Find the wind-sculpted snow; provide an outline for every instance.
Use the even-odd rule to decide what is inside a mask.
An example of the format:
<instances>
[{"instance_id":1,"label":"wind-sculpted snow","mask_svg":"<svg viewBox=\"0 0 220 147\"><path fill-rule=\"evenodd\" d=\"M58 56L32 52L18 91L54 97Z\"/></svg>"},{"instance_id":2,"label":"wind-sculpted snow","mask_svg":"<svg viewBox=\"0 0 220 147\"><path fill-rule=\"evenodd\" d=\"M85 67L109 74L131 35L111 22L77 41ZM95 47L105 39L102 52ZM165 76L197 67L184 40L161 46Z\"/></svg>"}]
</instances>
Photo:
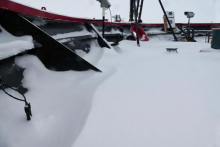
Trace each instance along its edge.
<instances>
[{"instance_id":1,"label":"wind-sculpted snow","mask_svg":"<svg viewBox=\"0 0 220 147\"><path fill-rule=\"evenodd\" d=\"M0 91L0 147L114 147L184 147L188 146L197 147L220 147L220 85L219 87L220 79L220 50L211 49L209 44L200 38L199 42L174 42L171 40L167 41L167 37L151 37L149 42L141 42L141 47L138 48L135 41L122 41L119 45L120 54L108 49L103 50L93 43L89 55L84 54L83 57L89 61L96 62L96 66L104 72L98 73L93 71L79 72L70 71L64 72L56 72L47 70L35 56L24 56L16 59L16 63L25 69L24 74L23 85L28 88L27 99L32 104L33 116L31 122L26 121L22 102L15 101ZM168 53L165 48L178 48L178 53ZM16 93L9 91L10 94L16 95Z\"/></svg>"},{"instance_id":2,"label":"wind-sculpted snow","mask_svg":"<svg viewBox=\"0 0 220 147\"><path fill-rule=\"evenodd\" d=\"M211 146L220 147L220 84L220 65L220 51L211 49L209 43L190 43L161 41L157 38L152 39L148 42L141 42L141 47L137 47L136 42L128 41L120 42L121 54L115 54L110 50L105 51L103 58L99 62L98 67L107 69L112 66L117 68L117 72L99 87L94 97L93 106L84 129L75 143L73 147L159 147L209 147ZM165 50L168 48L178 48L178 53L173 52L169 53Z\"/></svg>"},{"instance_id":3,"label":"wind-sculpted snow","mask_svg":"<svg viewBox=\"0 0 220 147\"><path fill-rule=\"evenodd\" d=\"M85 60L94 65L98 63L98 61L102 58L104 51L108 48L102 48L99 46L97 41L93 41L95 42L91 42L91 44L89 48L89 53L85 53L85 52L79 49L80 50L76 50L77 54L83 58Z\"/></svg>"},{"instance_id":4,"label":"wind-sculpted snow","mask_svg":"<svg viewBox=\"0 0 220 147\"><path fill-rule=\"evenodd\" d=\"M33 116L31 121L26 121L25 114L23 109L24 103L11 99L1 91L0 96L0 147L71 147L81 131L86 121L91 108L93 100L93 96L98 86L106 79L114 73L114 69L104 73L100 73L92 71L78 72L73 71L61 72L48 71L39 60L34 56L24 56L16 59L16 64L26 69L23 74L24 74L23 85L29 89L26 95L28 102L31 102ZM9 94L18 95L12 91L8 90Z\"/></svg>"},{"instance_id":5,"label":"wind-sculpted snow","mask_svg":"<svg viewBox=\"0 0 220 147\"><path fill-rule=\"evenodd\" d=\"M14 36L9 33L3 28L0 25L0 30L1 28L2 32L0 32L0 60L4 59L11 56L16 55L26 50L28 50L34 48L34 45L32 41L33 40L32 36L26 36L18 37Z\"/></svg>"}]
</instances>

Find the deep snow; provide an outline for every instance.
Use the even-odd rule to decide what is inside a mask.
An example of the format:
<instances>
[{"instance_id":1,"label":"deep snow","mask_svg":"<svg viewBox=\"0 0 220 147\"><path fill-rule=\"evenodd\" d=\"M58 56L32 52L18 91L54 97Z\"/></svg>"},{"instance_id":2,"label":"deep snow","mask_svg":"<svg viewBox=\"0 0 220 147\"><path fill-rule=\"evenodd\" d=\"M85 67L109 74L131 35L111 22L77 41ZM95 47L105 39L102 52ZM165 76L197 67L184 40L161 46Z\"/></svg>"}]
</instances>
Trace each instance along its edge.
<instances>
[{"instance_id":1,"label":"deep snow","mask_svg":"<svg viewBox=\"0 0 220 147\"><path fill-rule=\"evenodd\" d=\"M0 101L0 147L5 147L70 147L76 139L85 123L91 107L93 98L93 94L98 86L108 77L112 74L113 70L103 74L94 71L82 72L76 72L72 71L64 72L55 72L47 70L36 56L24 56L16 59L16 64L26 69L24 72L23 86L28 88L28 92L26 95L27 101L31 103L33 116L31 121L27 122L25 119L25 114L23 109L24 103L12 99L0 91L1 98ZM20 96L9 89L8 92L16 96Z\"/></svg>"},{"instance_id":2,"label":"deep snow","mask_svg":"<svg viewBox=\"0 0 220 147\"><path fill-rule=\"evenodd\" d=\"M161 41L157 38L150 38L150 42L141 42L141 47L137 47L135 41L122 41L119 46L121 52L118 53L113 50L98 48L96 44L93 44L89 55L83 57L90 61L103 71L103 73L98 73L93 71L81 72L70 71L64 72L56 72L47 70L39 60L33 56L25 56L16 58L16 63L25 69L24 74L23 85L29 89L26 95L27 99L32 104L33 118L29 123L25 119L25 114L23 110L24 104L10 98L1 91L0 92L0 147L86 147L90 146L95 147L119 147L123 146L132 147L136 146L143 147L147 146L156 147L160 146L169 147L183 147L187 146L200 147L209 147L211 146L220 147L220 110L219 106L220 100L220 89L219 85L220 77L220 73L219 60L220 62L219 50L210 49L210 44L206 43L189 43L166 41ZM166 47L178 47L178 54L166 52Z\"/></svg>"},{"instance_id":3,"label":"deep snow","mask_svg":"<svg viewBox=\"0 0 220 147\"><path fill-rule=\"evenodd\" d=\"M220 51L210 49L210 44L200 43L181 43L152 41L144 43L142 41L139 49L134 42L128 41L122 41L120 47L124 53L116 54L111 50L106 50L104 56L99 62L98 67L104 71L111 68L117 68L117 72L99 87L94 96L93 106L85 126L82 132L73 147L86 147L90 146L95 147L122 147L120 146L132 147L136 146L141 147L149 146L154 147L162 146L167 147L183 147L187 146L200 147L220 146L220 110L219 106L220 102L220 88L219 84L220 78L220 69L219 65L220 57ZM178 53L166 53L166 47L178 47Z\"/></svg>"},{"instance_id":4,"label":"deep snow","mask_svg":"<svg viewBox=\"0 0 220 147\"><path fill-rule=\"evenodd\" d=\"M47 70L35 56L25 56L16 58L16 64L25 68L23 86L29 89L26 95L27 99L32 105L33 117L31 121L27 123L23 109L24 103L13 100L0 91L0 147L104 147L119 147L123 146L130 147L160 147L184 147L188 146L199 147L220 147L220 81L219 50L210 49L210 44L206 43L204 37L196 38L200 41L196 43L172 42L172 35L150 37L150 42L141 42L141 47L137 47L135 41L122 41L116 51L98 47L97 42L92 43L90 54L79 54L83 58L96 66L104 72L98 73L93 71L81 72L70 71L64 72L56 72ZM186 10L193 10L197 16L191 22L212 22L219 21L218 14L220 7L220 1L214 0L209 1L187 0L175 2L171 0L163 0L166 10L176 11L177 22L185 22L186 19L182 12ZM94 0L86 0L74 2L69 0L64 2L52 1L15 0L36 7L46 6L48 11L79 17L101 18L101 10L98 3ZM17 38L3 31L0 35L0 59L16 54L25 50L33 48L32 38L28 36ZM145 1L144 22L162 22L162 12L157 1ZM112 14L121 14L128 21L129 2L112 0ZM165 52L167 47L178 47L178 54ZM55 37L65 37L65 35L78 35L83 33L82 32L60 35ZM9 90L9 93L17 94Z\"/></svg>"},{"instance_id":5,"label":"deep snow","mask_svg":"<svg viewBox=\"0 0 220 147\"><path fill-rule=\"evenodd\" d=\"M0 29L3 31L0 34L0 60L11 56L16 55L26 50L28 50L34 48L33 40L32 36L26 36L18 37L14 36L9 33L3 28L0 25Z\"/></svg>"}]
</instances>

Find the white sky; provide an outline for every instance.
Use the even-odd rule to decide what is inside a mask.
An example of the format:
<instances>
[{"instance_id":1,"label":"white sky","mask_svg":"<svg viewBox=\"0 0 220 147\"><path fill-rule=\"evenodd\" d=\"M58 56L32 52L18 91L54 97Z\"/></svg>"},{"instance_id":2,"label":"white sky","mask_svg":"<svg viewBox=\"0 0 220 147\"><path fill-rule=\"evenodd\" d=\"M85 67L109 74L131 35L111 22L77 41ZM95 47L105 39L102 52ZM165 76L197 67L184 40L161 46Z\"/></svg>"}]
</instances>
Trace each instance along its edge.
<instances>
[{"instance_id":1,"label":"white sky","mask_svg":"<svg viewBox=\"0 0 220 147\"><path fill-rule=\"evenodd\" d=\"M184 11L193 11L196 15L191 21L197 23L202 22L206 23L213 22L220 22L220 0L162 0L166 11L174 11L176 14L176 22L183 22L181 23L187 22L187 18L184 15ZM29 5L33 7L40 8L43 6L47 7L47 10L58 13L78 17L97 18L101 18L102 13L102 9L100 8L100 4L95 0L79 0L81 1L71 0L58 1L52 0L14 0L14 1ZM161 23L163 14L159 4L158 0L145 0L144 2L143 13L142 18L144 22L151 23ZM120 14L123 19L128 22L129 12L129 0L109 0L112 5L111 7L112 15ZM107 18L109 18L109 13L107 10Z\"/></svg>"}]
</instances>

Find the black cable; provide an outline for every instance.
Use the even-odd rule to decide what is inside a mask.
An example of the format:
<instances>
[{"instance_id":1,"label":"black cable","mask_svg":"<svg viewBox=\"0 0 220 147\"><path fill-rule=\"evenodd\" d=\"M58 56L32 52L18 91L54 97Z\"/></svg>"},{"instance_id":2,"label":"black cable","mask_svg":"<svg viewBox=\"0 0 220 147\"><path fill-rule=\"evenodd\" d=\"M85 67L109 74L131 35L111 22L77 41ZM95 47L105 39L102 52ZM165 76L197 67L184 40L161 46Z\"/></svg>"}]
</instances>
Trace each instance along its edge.
<instances>
[{"instance_id":1,"label":"black cable","mask_svg":"<svg viewBox=\"0 0 220 147\"><path fill-rule=\"evenodd\" d=\"M1 87L4 92L9 96L19 101L24 101L27 105L26 97L21 93L17 90L4 83L1 83ZM24 100L17 98L6 92L5 88L3 87L5 86L17 92L23 96L24 98Z\"/></svg>"},{"instance_id":2,"label":"black cable","mask_svg":"<svg viewBox=\"0 0 220 147\"><path fill-rule=\"evenodd\" d=\"M30 103L28 103L25 96L23 95L25 94L23 94L17 90L6 84L5 84L1 78L1 75L0 77L0 86L4 92L6 94L12 98L16 100L25 102L25 106L24 109L26 114L27 120L31 120L32 112L31 111L31 107ZM22 95L24 99L20 99L8 93L5 89L5 87L7 87L17 92Z\"/></svg>"}]
</instances>

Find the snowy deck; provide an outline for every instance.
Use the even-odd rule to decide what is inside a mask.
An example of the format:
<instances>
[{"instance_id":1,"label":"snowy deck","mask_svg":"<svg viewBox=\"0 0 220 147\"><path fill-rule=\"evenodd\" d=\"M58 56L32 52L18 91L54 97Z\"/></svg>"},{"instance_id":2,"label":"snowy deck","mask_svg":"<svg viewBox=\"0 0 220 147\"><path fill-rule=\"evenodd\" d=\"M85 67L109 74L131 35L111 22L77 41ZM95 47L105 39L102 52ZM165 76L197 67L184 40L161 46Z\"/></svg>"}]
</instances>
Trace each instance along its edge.
<instances>
[{"instance_id":1,"label":"snowy deck","mask_svg":"<svg viewBox=\"0 0 220 147\"><path fill-rule=\"evenodd\" d=\"M160 41L152 39L148 42L141 42L141 47L137 47L135 41L122 41L119 46L122 52L117 53L113 50L99 50L95 48L90 52L92 56L88 55L87 60L99 60L96 65L104 73L98 73L93 71L83 72L67 71L69 72L56 72L47 70L37 58L33 56L27 56L16 59L16 64L26 68L24 74L23 85L29 89L26 98L32 103L33 117L30 122L26 122L24 113L22 108L23 104L7 97L1 90L0 93L0 146L5 147L97 147L142 147L146 146L153 147L182 147L191 146L195 147L220 146L219 138L220 136L220 85L219 87L220 79L220 51L211 49L209 43L188 43L165 41ZM178 48L178 54L174 53L168 53L165 48Z\"/></svg>"}]
</instances>

